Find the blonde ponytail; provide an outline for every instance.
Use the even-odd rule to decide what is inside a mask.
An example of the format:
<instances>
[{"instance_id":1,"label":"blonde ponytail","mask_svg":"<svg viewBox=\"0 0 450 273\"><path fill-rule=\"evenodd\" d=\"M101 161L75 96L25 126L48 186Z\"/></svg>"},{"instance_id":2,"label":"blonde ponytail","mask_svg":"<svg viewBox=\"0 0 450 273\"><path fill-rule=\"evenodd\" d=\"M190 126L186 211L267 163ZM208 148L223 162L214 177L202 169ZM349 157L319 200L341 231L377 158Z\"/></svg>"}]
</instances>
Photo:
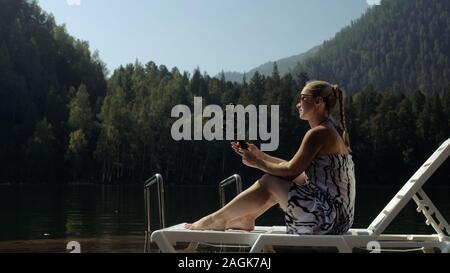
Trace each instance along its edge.
<instances>
[{"instance_id":1,"label":"blonde ponytail","mask_svg":"<svg viewBox=\"0 0 450 273\"><path fill-rule=\"evenodd\" d=\"M345 144L350 150L351 151L349 134L348 131L347 127L345 111L344 104L343 96L343 92L338 85L334 85L333 88L334 95L338 97L340 109L340 113L341 125L343 129L343 134L342 136Z\"/></svg>"}]
</instances>

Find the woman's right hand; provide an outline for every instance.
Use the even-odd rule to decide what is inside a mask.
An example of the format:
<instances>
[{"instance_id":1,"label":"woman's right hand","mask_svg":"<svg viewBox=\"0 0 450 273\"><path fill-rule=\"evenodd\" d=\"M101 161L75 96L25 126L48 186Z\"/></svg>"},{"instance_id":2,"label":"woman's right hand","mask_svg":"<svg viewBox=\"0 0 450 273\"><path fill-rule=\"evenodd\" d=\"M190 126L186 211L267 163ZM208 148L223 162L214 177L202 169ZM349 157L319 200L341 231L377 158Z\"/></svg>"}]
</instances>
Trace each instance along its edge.
<instances>
[{"instance_id":1,"label":"woman's right hand","mask_svg":"<svg viewBox=\"0 0 450 273\"><path fill-rule=\"evenodd\" d=\"M257 148L254 144L248 143L248 150L252 152L256 157L257 159L264 160L266 155L266 154ZM241 148L238 142L231 142L231 145L234 151L238 154L242 156L242 153L238 150Z\"/></svg>"}]
</instances>

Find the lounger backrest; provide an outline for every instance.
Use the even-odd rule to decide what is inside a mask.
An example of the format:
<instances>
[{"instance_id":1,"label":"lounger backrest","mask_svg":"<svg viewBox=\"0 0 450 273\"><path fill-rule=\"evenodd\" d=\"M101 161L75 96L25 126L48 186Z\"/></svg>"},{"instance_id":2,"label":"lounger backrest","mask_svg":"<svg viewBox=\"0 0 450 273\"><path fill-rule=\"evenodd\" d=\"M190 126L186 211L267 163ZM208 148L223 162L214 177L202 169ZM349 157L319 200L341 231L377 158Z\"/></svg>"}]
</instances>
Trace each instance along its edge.
<instances>
[{"instance_id":1,"label":"lounger backrest","mask_svg":"<svg viewBox=\"0 0 450 273\"><path fill-rule=\"evenodd\" d=\"M368 227L368 230L372 231L374 235L378 235L382 233L392 221L412 198L416 193L425 183L433 173L437 170L450 154L450 138L443 143L407 182L379 214Z\"/></svg>"}]
</instances>

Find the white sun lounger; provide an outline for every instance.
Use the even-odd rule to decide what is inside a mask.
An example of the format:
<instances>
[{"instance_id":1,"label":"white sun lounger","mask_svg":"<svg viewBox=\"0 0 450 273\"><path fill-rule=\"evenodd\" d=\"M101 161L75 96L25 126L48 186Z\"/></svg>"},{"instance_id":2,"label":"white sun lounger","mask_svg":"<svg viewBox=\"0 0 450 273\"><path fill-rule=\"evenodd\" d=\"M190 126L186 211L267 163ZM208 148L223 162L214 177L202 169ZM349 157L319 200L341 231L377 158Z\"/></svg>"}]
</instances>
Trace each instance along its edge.
<instances>
[{"instance_id":1,"label":"white sun lounger","mask_svg":"<svg viewBox=\"0 0 450 273\"><path fill-rule=\"evenodd\" d=\"M258 253L274 247L311 247L318 248L323 247L334 248L339 252L352 252L359 250L376 252L383 251L405 251L420 250L424 252L450 252L450 226L423 190L422 187L429 178L447 158L450 154L450 138L444 142L406 183L366 229L350 229L346 235L296 235L286 234L285 226L276 226L270 227L258 226L251 232L229 230L227 231L196 231L184 229L184 223L155 231L151 235L151 241L155 243L161 252L178 252L173 245L183 242L191 243L189 247L183 251L194 251L199 243L212 244L218 244L223 247L231 245L246 246L251 250L248 251ZM417 211L423 213L426 218L426 224L431 226L437 232L431 235L383 234L387 227L411 199L418 205Z\"/></svg>"}]
</instances>

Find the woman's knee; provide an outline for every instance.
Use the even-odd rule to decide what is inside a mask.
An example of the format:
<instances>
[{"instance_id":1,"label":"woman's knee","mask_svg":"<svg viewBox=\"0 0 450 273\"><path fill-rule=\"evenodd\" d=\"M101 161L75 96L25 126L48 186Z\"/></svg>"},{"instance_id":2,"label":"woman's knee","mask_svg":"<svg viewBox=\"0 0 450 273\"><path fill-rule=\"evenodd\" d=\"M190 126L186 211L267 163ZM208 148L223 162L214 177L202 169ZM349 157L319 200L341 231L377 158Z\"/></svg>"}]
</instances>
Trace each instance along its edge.
<instances>
[{"instance_id":1,"label":"woman's knee","mask_svg":"<svg viewBox=\"0 0 450 273\"><path fill-rule=\"evenodd\" d=\"M268 174L264 174L258 181L258 182L262 188L266 189L268 192L273 193L279 190L277 189L279 188L285 186L280 184L286 181L284 181L279 177L272 175Z\"/></svg>"},{"instance_id":2,"label":"woman's knee","mask_svg":"<svg viewBox=\"0 0 450 273\"><path fill-rule=\"evenodd\" d=\"M264 174L257 182L263 188L267 190L269 190L273 181L275 177L272 175L268 174Z\"/></svg>"},{"instance_id":3,"label":"woman's knee","mask_svg":"<svg viewBox=\"0 0 450 273\"><path fill-rule=\"evenodd\" d=\"M292 182L285 180L279 177L268 174L265 174L259 179L257 183L259 183L262 188L264 188L273 200L280 204L282 207L286 205L288 192Z\"/></svg>"}]
</instances>

